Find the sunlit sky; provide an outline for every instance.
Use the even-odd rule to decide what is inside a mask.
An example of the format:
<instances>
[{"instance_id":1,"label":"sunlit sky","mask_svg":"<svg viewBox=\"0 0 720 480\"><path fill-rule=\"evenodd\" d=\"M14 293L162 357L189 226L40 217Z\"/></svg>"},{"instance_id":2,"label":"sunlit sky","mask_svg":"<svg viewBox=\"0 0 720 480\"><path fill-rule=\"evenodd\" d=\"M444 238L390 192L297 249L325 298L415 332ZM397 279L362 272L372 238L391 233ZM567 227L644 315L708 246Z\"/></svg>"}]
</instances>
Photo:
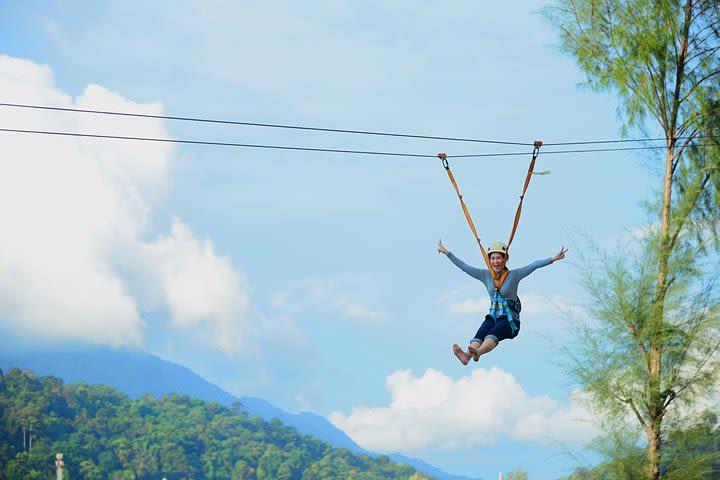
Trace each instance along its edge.
<instances>
[{"instance_id":1,"label":"sunlit sky","mask_svg":"<svg viewBox=\"0 0 720 480\"><path fill-rule=\"evenodd\" d=\"M569 258L537 271L521 283L522 329L518 338L505 342L478 363L463 367L451 353L452 343L466 344L478 327L488 304L484 287L436 252L437 239L467 263L480 266L482 259L439 159L322 153L46 136L1 132L0 217L0 344L3 348L102 345L138 348L186 366L237 396L259 396L284 409L323 414L367 450L419 457L452 473L496 479L497 473L523 467L533 479L558 478L578 463L571 457L595 432L554 351L569 339L567 314L583 319L582 256L592 256L591 243L612 250L646 221L641 205L653 183L653 157L624 152L544 154L558 148L542 147L537 169L553 173L533 178L511 253L509 268L552 256L564 244ZM583 78L572 60L556 49L557 37L538 12L545 2L453 2L107 1L4 1L0 1L0 102L464 138L547 143L620 138L615 99L580 87ZM103 116L0 107L0 128L44 130L241 143L447 155L483 241L507 240L532 148ZM452 155L526 151L524 156L452 159Z\"/></svg>"}]
</instances>

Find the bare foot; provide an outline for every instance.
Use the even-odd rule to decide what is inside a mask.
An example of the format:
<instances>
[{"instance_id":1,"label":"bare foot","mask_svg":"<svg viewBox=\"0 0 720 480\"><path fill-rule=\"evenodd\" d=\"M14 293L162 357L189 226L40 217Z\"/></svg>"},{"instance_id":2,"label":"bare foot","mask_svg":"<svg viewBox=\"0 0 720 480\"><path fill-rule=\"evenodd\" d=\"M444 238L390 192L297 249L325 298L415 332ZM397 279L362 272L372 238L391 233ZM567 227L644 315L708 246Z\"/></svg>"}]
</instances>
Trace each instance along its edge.
<instances>
[{"instance_id":1,"label":"bare foot","mask_svg":"<svg viewBox=\"0 0 720 480\"><path fill-rule=\"evenodd\" d=\"M470 359L470 355L462 350L462 349L458 344L454 344L453 347L453 352L463 365L467 365Z\"/></svg>"},{"instance_id":2,"label":"bare foot","mask_svg":"<svg viewBox=\"0 0 720 480\"><path fill-rule=\"evenodd\" d=\"M474 361L477 362L480 356L477 350L474 348L470 346L468 348L468 352L469 356L471 356Z\"/></svg>"}]
</instances>

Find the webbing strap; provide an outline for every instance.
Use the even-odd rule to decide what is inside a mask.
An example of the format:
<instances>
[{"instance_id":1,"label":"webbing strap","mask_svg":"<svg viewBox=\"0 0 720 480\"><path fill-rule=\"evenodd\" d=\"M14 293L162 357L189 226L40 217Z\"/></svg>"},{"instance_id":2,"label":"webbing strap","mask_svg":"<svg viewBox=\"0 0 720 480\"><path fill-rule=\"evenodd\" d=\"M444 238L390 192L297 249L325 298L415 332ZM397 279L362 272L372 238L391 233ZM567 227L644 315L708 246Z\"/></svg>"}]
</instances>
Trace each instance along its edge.
<instances>
[{"instance_id":1,"label":"webbing strap","mask_svg":"<svg viewBox=\"0 0 720 480\"><path fill-rule=\"evenodd\" d=\"M521 214L524 197L529 185L533 172L536 160L539 154L539 150L543 142L538 140L534 142L534 147L530 163L517 209L513 225L509 239L507 243L507 247L508 253L517 228ZM508 259L508 255L505 255L502 265L503 270Z\"/></svg>"},{"instance_id":2,"label":"webbing strap","mask_svg":"<svg viewBox=\"0 0 720 480\"><path fill-rule=\"evenodd\" d=\"M442 153L438 154L438 156L442 161L443 165L446 170L452 184L460 201L461 206L471 230L478 244L483 256L483 258L490 272L493 276L495 278L488 256L482 245L479 237L468 209L463 199L453 175L450 169L446 154Z\"/></svg>"},{"instance_id":3,"label":"webbing strap","mask_svg":"<svg viewBox=\"0 0 720 480\"><path fill-rule=\"evenodd\" d=\"M496 290L492 299L489 313L497 322L498 316L498 311L500 311L507 317L511 330L511 334L514 335L518 328L515 321L512 310L509 304L509 301L500 295L498 290Z\"/></svg>"},{"instance_id":4,"label":"webbing strap","mask_svg":"<svg viewBox=\"0 0 720 480\"><path fill-rule=\"evenodd\" d=\"M464 202L447 160L447 155L439 152L438 156L447 172L453 186L460 201L462 208L471 230L475 237L482 253L484 260L493 279L496 291L500 289L509 272L505 267L509 256L508 254L504 255L500 274L495 274L486 251L482 246L481 242L469 212ZM542 146L542 141L538 140L534 142L534 147L531 160L526 177L509 239L507 245L507 253L515 234L521 214L524 196L528 188L540 147Z\"/></svg>"},{"instance_id":5,"label":"webbing strap","mask_svg":"<svg viewBox=\"0 0 720 480\"><path fill-rule=\"evenodd\" d=\"M494 276L493 278L496 290L499 291L506 277L509 273L509 270L505 268L505 264L507 260L508 255L505 255L501 268L502 273L498 276ZM491 272L492 274L492 269Z\"/></svg>"}]
</instances>

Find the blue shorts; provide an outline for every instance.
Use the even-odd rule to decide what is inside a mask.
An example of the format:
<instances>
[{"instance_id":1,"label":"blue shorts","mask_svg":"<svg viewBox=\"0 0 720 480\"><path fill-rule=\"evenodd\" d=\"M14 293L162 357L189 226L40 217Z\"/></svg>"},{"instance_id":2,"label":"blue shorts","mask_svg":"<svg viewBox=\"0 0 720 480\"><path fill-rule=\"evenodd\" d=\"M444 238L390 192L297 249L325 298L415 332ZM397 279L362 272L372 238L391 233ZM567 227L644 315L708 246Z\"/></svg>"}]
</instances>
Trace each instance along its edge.
<instances>
[{"instance_id":1,"label":"blue shorts","mask_svg":"<svg viewBox=\"0 0 720 480\"><path fill-rule=\"evenodd\" d=\"M470 343L475 342L482 344L486 338L491 338L498 344L501 340L514 338L518 335L520 328L520 323L519 319L514 321L516 328L514 333L506 315L499 316L497 320L493 317L489 315L486 315L485 319L473 338Z\"/></svg>"}]
</instances>

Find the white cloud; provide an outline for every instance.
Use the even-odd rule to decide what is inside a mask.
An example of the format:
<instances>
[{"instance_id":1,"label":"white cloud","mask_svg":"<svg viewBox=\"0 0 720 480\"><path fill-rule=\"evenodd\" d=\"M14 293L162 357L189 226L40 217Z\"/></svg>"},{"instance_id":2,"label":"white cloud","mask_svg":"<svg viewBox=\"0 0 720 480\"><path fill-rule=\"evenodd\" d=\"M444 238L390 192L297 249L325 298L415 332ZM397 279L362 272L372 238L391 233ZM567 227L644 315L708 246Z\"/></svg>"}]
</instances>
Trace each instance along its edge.
<instances>
[{"instance_id":1,"label":"white cloud","mask_svg":"<svg viewBox=\"0 0 720 480\"><path fill-rule=\"evenodd\" d=\"M576 443L589 440L597 433L590 420L590 415L581 405L579 394L573 394L568 406L546 396L530 396L522 389L513 376L497 367L487 370L478 367L469 375L455 381L437 370L429 369L420 377L415 377L410 370L397 370L386 378L386 386L392 397L389 407L354 407L349 415L334 411L329 417L330 421L366 449L387 453L398 451L420 453L424 451L486 445L506 439L534 442L553 440Z\"/></svg>"},{"instance_id":2,"label":"white cloud","mask_svg":"<svg viewBox=\"0 0 720 480\"><path fill-rule=\"evenodd\" d=\"M217 256L209 239L202 242L195 238L189 227L176 218L172 222L171 232L146 247L147 263L155 267L157 276L154 280L162 287L163 300L172 314L172 325L181 328L193 327L202 324L210 326L215 333L215 344L229 355L242 348L246 342L246 336L253 336L253 329L262 324L262 316L253 308L250 297L250 287L244 276L235 270L228 259Z\"/></svg>"},{"instance_id":3,"label":"white cloud","mask_svg":"<svg viewBox=\"0 0 720 480\"><path fill-rule=\"evenodd\" d=\"M293 399L298 406L298 410L301 411L307 411L310 409L310 405L305 396L302 392L300 392L295 395Z\"/></svg>"},{"instance_id":4,"label":"white cloud","mask_svg":"<svg viewBox=\"0 0 720 480\"><path fill-rule=\"evenodd\" d=\"M565 297L554 295L549 296L532 292L521 294L522 310L521 315L556 315L560 314L585 315L585 312L582 307Z\"/></svg>"},{"instance_id":5,"label":"white cloud","mask_svg":"<svg viewBox=\"0 0 720 480\"><path fill-rule=\"evenodd\" d=\"M450 314L460 316L469 316L476 315L480 313L487 313L489 301L485 301L477 299L467 299L460 302L451 304L449 308Z\"/></svg>"},{"instance_id":6,"label":"white cloud","mask_svg":"<svg viewBox=\"0 0 720 480\"><path fill-rule=\"evenodd\" d=\"M628 241L635 240L640 240L645 239L657 234L660 230L661 226L661 222L652 222L654 223L646 224L631 230L625 233L624 236Z\"/></svg>"},{"instance_id":7,"label":"white cloud","mask_svg":"<svg viewBox=\"0 0 720 480\"><path fill-rule=\"evenodd\" d=\"M0 321L11 329L29 335L116 345L141 344L145 326L140 311L166 308L172 315L171 326L184 330L200 324L211 327L213 343L228 353L238 350L249 335L259 335L264 321L251 305L249 284L228 259L217 255L209 239L199 241L181 220L173 219L171 231L152 241L147 241L153 207L163 200L171 185L170 166L173 155L172 145L162 143L115 141L8 133L0 133L0 147L4 153L0 176L0 217L4 231L0 238ZM51 68L0 54L0 89L6 99L21 103L87 109L126 111L161 115L162 104L136 104L98 85L89 85L75 101L55 86ZM165 124L159 119L139 119L0 107L0 127L6 128L168 137Z\"/></svg>"},{"instance_id":8,"label":"white cloud","mask_svg":"<svg viewBox=\"0 0 720 480\"><path fill-rule=\"evenodd\" d=\"M350 318L377 320L382 320L390 318L389 314L372 308L360 300L371 295L368 291L371 287L372 281L367 275L350 274L345 276L324 281L317 279L306 279L306 283L309 285L311 294L321 304Z\"/></svg>"},{"instance_id":9,"label":"white cloud","mask_svg":"<svg viewBox=\"0 0 720 480\"><path fill-rule=\"evenodd\" d=\"M277 292L272 295L271 294L270 303L274 308L283 309L290 309L292 308L289 301L290 292Z\"/></svg>"},{"instance_id":10,"label":"white cloud","mask_svg":"<svg viewBox=\"0 0 720 480\"><path fill-rule=\"evenodd\" d=\"M375 281L371 275L363 274L345 274L334 278L324 279L313 277L304 279L301 286L289 291L279 292L272 296L271 303L275 308L290 310L300 310L309 308L332 311L348 318L376 320L385 320L391 318L388 313L373 308L367 304L375 295Z\"/></svg>"},{"instance_id":11,"label":"white cloud","mask_svg":"<svg viewBox=\"0 0 720 480\"><path fill-rule=\"evenodd\" d=\"M521 293L520 297L522 305L521 319L527 315L556 315L559 313L570 313L576 315L584 314L582 308L565 298L560 296L550 296L534 293ZM487 313L490 301L487 297L481 298L469 298L459 301L451 303L448 308L451 315L462 316L474 316Z\"/></svg>"},{"instance_id":12,"label":"white cloud","mask_svg":"<svg viewBox=\"0 0 720 480\"><path fill-rule=\"evenodd\" d=\"M468 287L459 287L452 290L445 292L433 302L436 304L443 304L460 295L467 291L468 291Z\"/></svg>"},{"instance_id":13,"label":"white cloud","mask_svg":"<svg viewBox=\"0 0 720 480\"><path fill-rule=\"evenodd\" d=\"M339 302L335 305L347 316L353 318L383 319L387 319L390 318L389 314L381 311L376 311L371 309L367 306L362 304L356 303Z\"/></svg>"}]
</instances>

